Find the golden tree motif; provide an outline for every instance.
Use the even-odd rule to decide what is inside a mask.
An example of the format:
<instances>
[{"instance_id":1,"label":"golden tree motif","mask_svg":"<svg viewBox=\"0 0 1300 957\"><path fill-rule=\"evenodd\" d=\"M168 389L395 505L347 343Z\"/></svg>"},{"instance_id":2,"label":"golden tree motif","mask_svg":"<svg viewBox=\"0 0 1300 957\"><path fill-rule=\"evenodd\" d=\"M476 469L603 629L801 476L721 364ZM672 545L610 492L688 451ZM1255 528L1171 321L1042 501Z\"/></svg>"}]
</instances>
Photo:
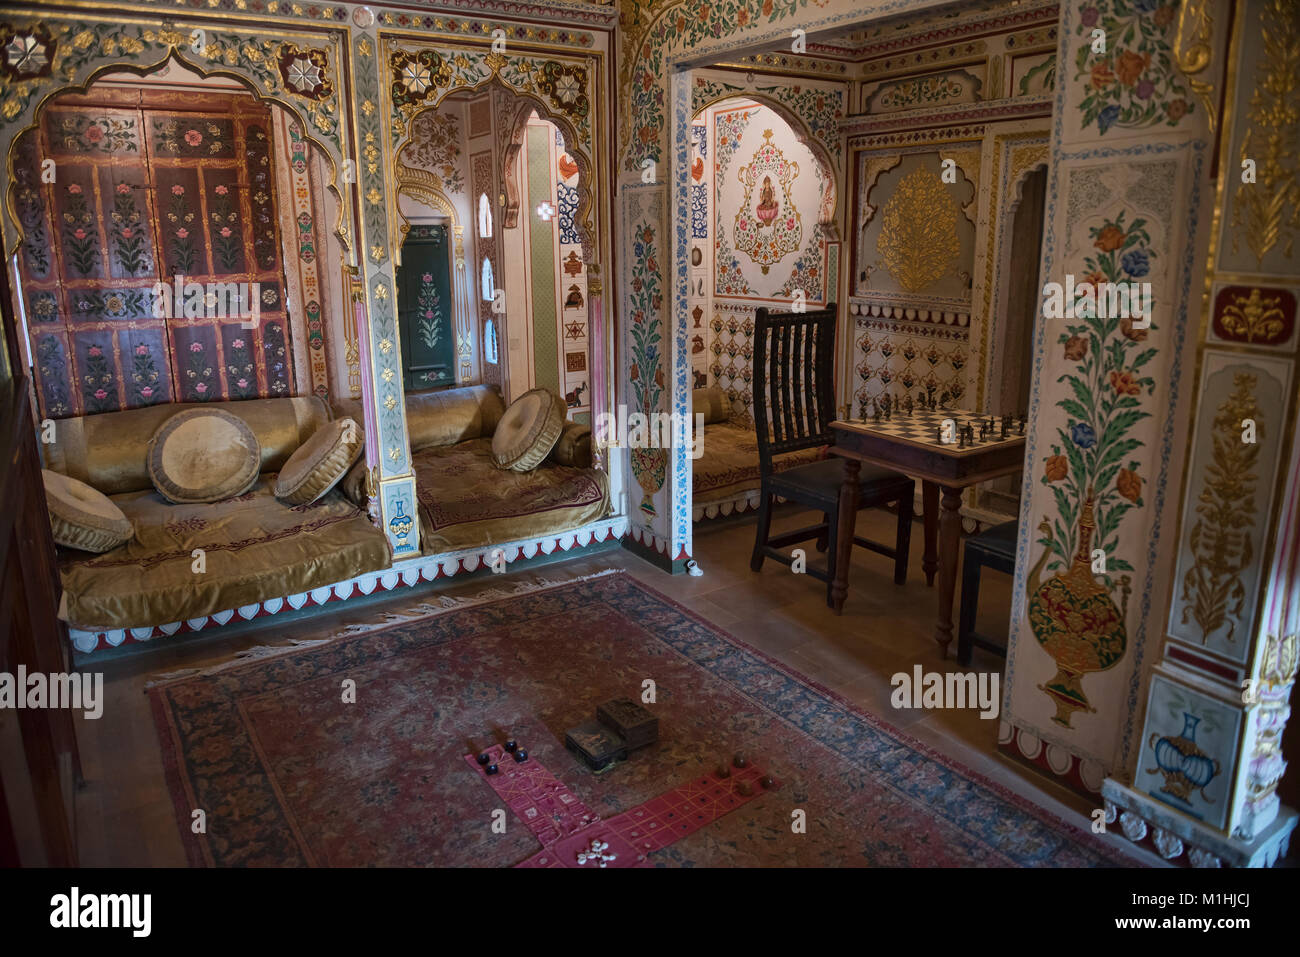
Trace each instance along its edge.
<instances>
[{"instance_id":1,"label":"golden tree motif","mask_svg":"<svg viewBox=\"0 0 1300 957\"><path fill-rule=\"evenodd\" d=\"M1212 425L1213 460L1206 468L1206 483L1198 498L1198 518L1189 539L1196 561L1183 578L1182 602L1195 601L1184 606L1183 623L1192 615L1201 629L1203 643L1231 617L1226 638L1234 641L1235 617L1241 613L1246 593L1240 577L1252 560L1251 521L1256 511L1255 490L1257 476L1255 471L1260 445L1243 441L1243 420L1250 419L1256 423L1256 440L1263 437L1262 416L1254 395L1257 378L1248 372L1234 374L1234 392L1219 408Z\"/></svg>"},{"instance_id":2,"label":"golden tree motif","mask_svg":"<svg viewBox=\"0 0 1300 957\"><path fill-rule=\"evenodd\" d=\"M915 293L946 274L961 251L956 225L959 209L938 175L924 167L920 167L905 176L883 209L881 230L877 240L877 250L885 267L905 291Z\"/></svg>"}]
</instances>

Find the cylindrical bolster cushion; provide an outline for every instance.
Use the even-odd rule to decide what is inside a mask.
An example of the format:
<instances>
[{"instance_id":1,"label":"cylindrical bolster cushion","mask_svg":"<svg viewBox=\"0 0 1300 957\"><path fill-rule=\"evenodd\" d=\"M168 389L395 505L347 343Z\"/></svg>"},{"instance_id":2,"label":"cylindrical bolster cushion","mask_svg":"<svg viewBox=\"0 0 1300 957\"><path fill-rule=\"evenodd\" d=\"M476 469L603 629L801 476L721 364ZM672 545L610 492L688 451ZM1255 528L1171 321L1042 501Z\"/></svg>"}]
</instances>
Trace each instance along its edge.
<instances>
[{"instance_id":1,"label":"cylindrical bolster cushion","mask_svg":"<svg viewBox=\"0 0 1300 957\"><path fill-rule=\"evenodd\" d=\"M173 416L161 426L150 441L147 453L148 470L156 490L171 502L180 504L211 503L240 495L258 481L262 451L257 437L242 419L215 407L183 411Z\"/></svg>"},{"instance_id":2,"label":"cylindrical bolster cushion","mask_svg":"<svg viewBox=\"0 0 1300 957\"><path fill-rule=\"evenodd\" d=\"M295 451L277 477L274 492L276 497L296 505L311 503L323 496L344 477L363 449L364 439L362 431L353 418L345 417L323 425Z\"/></svg>"},{"instance_id":3,"label":"cylindrical bolster cushion","mask_svg":"<svg viewBox=\"0 0 1300 957\"><path fill-rule=\"evenodd\" d=\"M592 430L590 425L566 420L561 434L550 454L549 459L557 464L582 468L592 468Z\"/></svg>"},{"instance_id":4,"label":"cylindrical bolster cushion","mask_svg":"<svg viewBox=\"0 0 1300 957\"><path fill-rule=\"evenodd\" d=\"M556 394L544 388L537 388L524 393L510 405L497 425L492 441L493 458L499 468L523 472L530 471L544 461L560 437L564 422L564 403Z\"/></svg>"},{"instance_id":5,"label":"cylindrical bolster cushion","mask_svg":"<svg viewBox=\"0 0 1300 957\"><path fill-rule=\"evenodd\" d=\"M696 414L705 414L704 424L710 424L728 421L731 409L729 400L721 387L715 386L710 388L694 390L692 396L692 411Z\"/></svg>"},{"instance_id":6,"label":"cylindrical bolster cushion","mask_svg":"<svg viewBox=\"0 0 1300 957\"><path fill-rule=\"evenodd\" d=\"M100 553L116 548L131 539L134 533L132 524L122 511L105 495L83 482L43 468L42 473L54 541L60 545L89 552Z\"/></svg>"}]
</instances>

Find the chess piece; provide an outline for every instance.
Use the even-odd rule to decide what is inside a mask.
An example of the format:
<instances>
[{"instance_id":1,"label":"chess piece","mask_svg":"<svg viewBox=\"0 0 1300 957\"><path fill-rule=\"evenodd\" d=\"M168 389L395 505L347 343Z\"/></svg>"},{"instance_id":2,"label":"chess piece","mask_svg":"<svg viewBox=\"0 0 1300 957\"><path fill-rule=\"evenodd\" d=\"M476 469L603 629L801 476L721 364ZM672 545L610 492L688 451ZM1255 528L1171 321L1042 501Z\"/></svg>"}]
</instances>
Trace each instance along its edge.
<instances>
[{"instance_id":1,"label":"chess piece","mask_svg":"<svg viewBox=\"0 0 1300 957\"><path fill-rule=\"evenodd\" d=\"M505 751L512 753L515 752L518 746L516 741L514 739L510 739L504 744Z\"/></svg>"},{"instance_id":2,"label":"chess piece","mask_svg":"<svg viewBox=\"0 0 1300 957\"><path fill-rule=\"evenodd\" d=\"M528 752L524 749L520 748L514 752L514 758L517 763L522 763L528 760Z\"/></svg>"},{"instance_id":3,"label":"chess piece","mask_svg":"<svg viewBox=\"0 0 1300 957\"><path fill-rule=\"evenodd\" d=\"M942 426L936 427L936 440L937 444L945 444L943 441L943 431Z\"/></svg>"},{"instance_id":4,"label":"chess piece","mask_svg":"<svg viewBox=\"0 0 1300 957\"><path fill-rule=\"evenodd\" d=\"M743 769L749 765L745 756L742 752L737 752L733 757L733 765L739 769Z\"/></svg>"},{"instance_id":5,"label":"chess piece","mask_svg":"<svg viewBox=\"0 0 1300 957\"><path fill-rule=\"evenodd\" d=\"M491 760L490 755L486 752L478 754L476 761L481 766L487 766Z\"/></svg>"},{"instance_id":6,"label":"chess piece","mask_svg":"<svg viewBox=\"0 0 1300 957\"><path fill-rule=\"evenodd\" d=\"M491 763L486 766L485 771L486 775L494 775L498 773L499 769L497 763Z\"/></svg>"},{"instance_id":7,"label":"chess piece","mask_svg":"<svg viewBox=\"0 0 1300 957\"><path fill-rule=\"evenodd\" d=\"M1004 414L1001 420L1001 429L1000 438L1003 440L1007 439L1010 417Z\"/></svg>"},{"instance_id":8,"label":"chess piece","mask_svg":"<svg viewBox=\"0 0 1300 957\"><path fill-rule=\"evenodd\" d=\"M1019 423L1018 433L1021 437L1025 435L1026 422L1027 416L1022 412Z\"/></svg>"},{"instance_id":9,"label":"chess piece","mask_svg":"<svg viewBox=\"0 0 1300 957\"><path fill-rule=\"evenodd\" d=\"M907 415L912 415L913 411L913 402L912 398L909 393L906 398L905 406Z\"/></svg>"},{"instance_id":10,"label":"chess piece","mask_svg":"<svg viewBox=\"0 0 1300 957\"><path fill-rule=\"evenodd\" d=\"M959 429L958 434L959 438L958 443L958 448L963 450L966 446L966 433L965 429Z\"/></svg>"}]
</instances>

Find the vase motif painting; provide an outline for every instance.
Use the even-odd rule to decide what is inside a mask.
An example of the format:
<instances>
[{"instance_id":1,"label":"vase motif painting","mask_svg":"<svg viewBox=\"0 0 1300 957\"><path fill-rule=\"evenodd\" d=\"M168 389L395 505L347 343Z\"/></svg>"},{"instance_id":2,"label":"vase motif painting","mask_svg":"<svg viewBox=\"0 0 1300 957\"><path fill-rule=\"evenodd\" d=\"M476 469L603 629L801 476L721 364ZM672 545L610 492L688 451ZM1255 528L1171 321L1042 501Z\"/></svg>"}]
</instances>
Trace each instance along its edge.
<instances>
[{"instance_id":1,"label":"vase motif painting","mask_svg":"<svg viewBox=\"0 0 1300 957\"><path fill-rule=\"evenodd\" d=\"M745 254L767 274L771 266L790 254L799 251L802 235L802 219L793 202L791 189L799 174L798 163L786 159L781 149L772 143L773 130L764 130L763 143L755 152L749 163L739 169L738 176L744 188L744 197L734 223L734 246L737 251Z\"/></svg>"}]
</instances>

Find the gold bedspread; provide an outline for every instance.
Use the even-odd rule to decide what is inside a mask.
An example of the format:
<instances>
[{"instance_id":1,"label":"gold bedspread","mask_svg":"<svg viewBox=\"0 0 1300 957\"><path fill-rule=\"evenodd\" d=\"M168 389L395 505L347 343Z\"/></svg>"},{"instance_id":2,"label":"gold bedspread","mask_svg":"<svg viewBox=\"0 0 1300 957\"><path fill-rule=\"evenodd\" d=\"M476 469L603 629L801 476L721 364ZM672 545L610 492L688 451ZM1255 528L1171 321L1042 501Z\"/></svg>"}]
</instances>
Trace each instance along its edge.
<instances>
[{"instance_id":1,"label":"gold bedspread","mask_svg":"<svg viewBox=\"0 0 1300 957\"><path fill-rule=\"evenodd\" d=\"M129 543L101 555L60 550L66 619L75 627L90 630L159 625L195 618L277 597L291 596L389 566L392 561L386 537L336 489L310 505L290 506L273 497L274 474L265 473L248 493L219 503L171 505L153 490L117 494L111 498L133 522L137 534ZM193 572L193 549L203 549L206 568L202 573Z\"/></svg>"},{"instance_id":2,"label":"gold bedspread","mask_svg":"<svg viewBox=\"0 0 1300 957\"><path fill-rule=\"evenodd\" d=\"M693 504L698 505L731 499L746 491L761 488L757 435L753 429L729 422L705 425L703 437L703 455L693 462ZM773 467L777 471L818 460L823 454L819 447L774 456Z\"/></svg>"},{"instance_id":3,"label":"gold bedspread","mask_svg":"<svg viewBox=\"0 0 1300 957\"><path fill-rule=\"evenodd\" d=\"M491 438L479 438L448 446L421 449L412 456L416 480L423 552L429 554L547 535L578 527L602 517L609 511L608 475L598 470L562 466L550 461L526 473L496 469L491 456Z\"/></svg>"}]
</instances>

